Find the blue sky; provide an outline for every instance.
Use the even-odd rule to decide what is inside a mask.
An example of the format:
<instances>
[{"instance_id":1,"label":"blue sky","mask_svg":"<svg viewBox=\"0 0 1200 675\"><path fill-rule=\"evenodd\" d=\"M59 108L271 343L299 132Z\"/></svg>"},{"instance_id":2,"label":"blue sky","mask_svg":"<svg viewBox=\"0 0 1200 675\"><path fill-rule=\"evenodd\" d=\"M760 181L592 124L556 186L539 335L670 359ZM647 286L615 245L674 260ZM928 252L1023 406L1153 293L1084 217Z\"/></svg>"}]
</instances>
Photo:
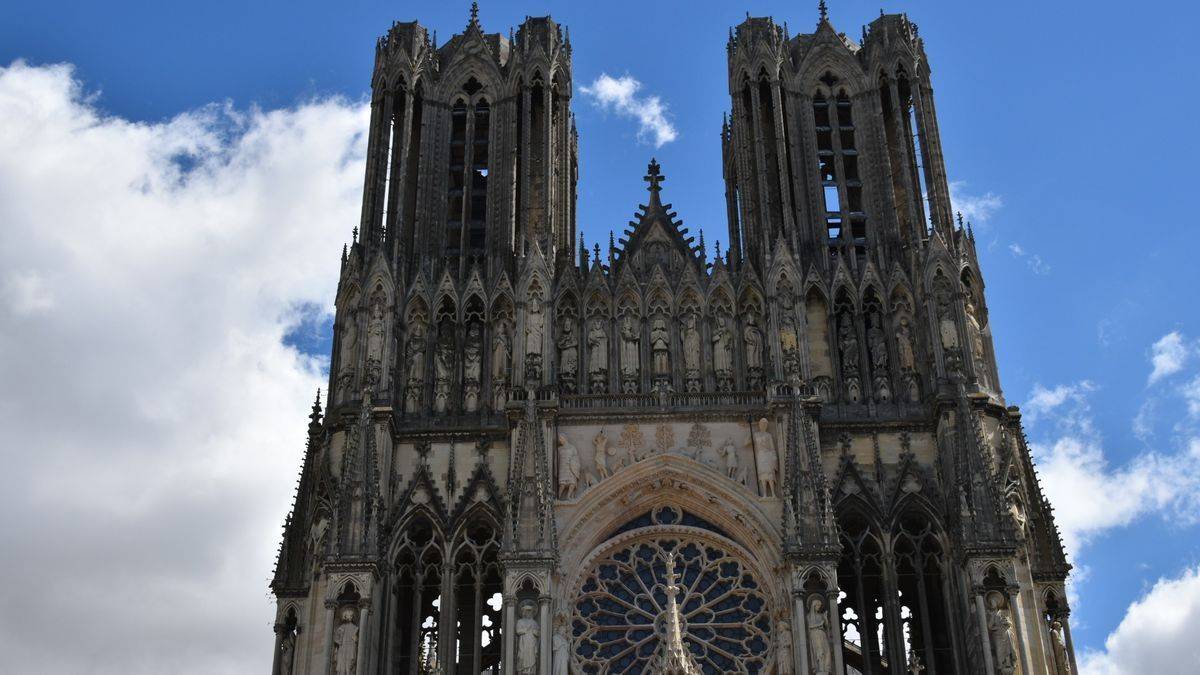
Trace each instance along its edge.
<instances>
[{"instance_id":1,"label":"blue sky","mask_svg":"<svg viewBox=\"0 0 1200 675\"><path fill-rule=\"evenodd\" d=\"M882 5L917 21L931 61L940 126L956 205L975 220L1002 380L1009 402L1027 409L1027 434L1038 449L1044 485L1073 524L1074 560L1080 566L1073 631L1077 647L1094 655L1089 672L1128 672L1140 638L1126 618L1155 610L1165 595L1193 598L1189 616L1200 619L1200 584L1193 578L1200 559L1200 499L1200 324L1195 292L1200 282L1195 256L1200 243L1193 204L1200 137L1193 120L1199 100L1193 34L1200 12L1193 3L1023 2L907 2ZM22 60L45 75L52 64L73 64L64 104L97 114L92 124L168 134L198 128L184 154L205 160L240 147L248 130L269 135L275 110L310 135L337 128L352 144L372 66L374 41L392 21L419 19L443 41L466 24L468 3L295 2L109 2L5 3L0 6L0 69ZM692 230L703 228L709 242L726 239L718 130L728 104L724 47L728 29L749 13L787 21L793 34L815 26L817 3L609 3L485 2L479 15L486 30L506 32L527 14L549 14L571 28L581 160L578 220L590 244L622 228L644 196L642 177L648 158L656 155L668 177L664 194ZM277 298L273 339L300 348L293 385L319 383L320 358L325 357L332 279L297 279ZM25 244L34 251L0 268L16 317L53 314L54 263L27 263L40 251L53 261L55 224L30 222ZM295 249L323 259L298 269L327 275L352 225L361 166L338 166L340 202L293 234ZM632 119L579 90L604 74L638 80L637 102L657 96L677 137L657 148ZM831 21L853 37L880 9L879 2L831 2ZM0 191L26 185L18 167L0 177ZM277 466L293 466L302 422L288 440L294 445ZM188 281L205 288L208 269ZM231 191L212 190L207 197L218 201ZM231 268L248 258L229 256ZM168 218L161 227L186 226Z\"/></svg>"}]
</instances>

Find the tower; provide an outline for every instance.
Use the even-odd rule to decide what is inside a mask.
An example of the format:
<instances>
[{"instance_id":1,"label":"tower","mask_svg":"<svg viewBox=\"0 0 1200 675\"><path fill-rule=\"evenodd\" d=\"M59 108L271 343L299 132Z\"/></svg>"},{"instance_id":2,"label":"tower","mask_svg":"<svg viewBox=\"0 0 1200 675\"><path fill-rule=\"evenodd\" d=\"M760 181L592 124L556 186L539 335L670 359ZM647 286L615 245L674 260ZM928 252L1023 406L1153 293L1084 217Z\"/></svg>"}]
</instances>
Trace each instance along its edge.
<instances>
[{"instance_id":1,"label":"tower","mask_svg":"<svg viewBox=\"0 0 1200 675\"><path fill-rule=\"evenodd\" d=\"M341 258L328 398L312 408L305 458L271 586L278 600L273 674L670 672L1028 674L1074 672L1065 588L1068 565L1014 408L1000 389L980 267L970 226L952 218L928 64L917 28L905 15L880 15L856 42L834 28L822 1L814 32L794 35L770 18L750 18L731 30L727 48L731 109L721 129L730 247L712 256L669 204L664 168L651 158L644 178L648 197L607 251L575 248L576 133L570 111L571 49L566 31L548 17L526 19L509 37L484 32L474 5L465 29L441 45L420 23L396 23L377 44L362 220Z\"/></svg>"}]
</instances>

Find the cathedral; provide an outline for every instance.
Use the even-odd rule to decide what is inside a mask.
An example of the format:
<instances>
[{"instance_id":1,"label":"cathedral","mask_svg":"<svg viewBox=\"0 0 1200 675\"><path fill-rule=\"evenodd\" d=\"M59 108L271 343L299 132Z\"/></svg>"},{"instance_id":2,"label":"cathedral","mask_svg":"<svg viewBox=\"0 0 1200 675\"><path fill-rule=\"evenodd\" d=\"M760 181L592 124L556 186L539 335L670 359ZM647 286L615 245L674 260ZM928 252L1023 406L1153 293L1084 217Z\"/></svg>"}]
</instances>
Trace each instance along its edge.
<instances>
[{"instance_id":1,"label":"cathedral","mask_svg":"<svg viewBox=\"0 0 1200 675\"><path fill-rule=\"evenodd\" d=\"M917 25L903 14L880 14L855 40L834 28L821 1L814 31L795 35L771 18L750 18L731 29L727 44L729 111L720 131L728 233L724 252L690 235L668 201L668 169L650 159L644 178L646 196L622 234L588 250L576 228L578 134L572 112L572 48L568 31L549 17L529 17L508 35L485 31L473 6L466 29L442 43L418 22L396 23L376 43L362 217L341 256L328 395L314 404L294 504L287 517L271 587L277 602L272 675L718 673L829 675L1059 675L1076 672L1065 584L1070 567L1030 457L1018 410L1002 394L975 238L951 205L928 63Z\"/></svg>"}]
</instances>

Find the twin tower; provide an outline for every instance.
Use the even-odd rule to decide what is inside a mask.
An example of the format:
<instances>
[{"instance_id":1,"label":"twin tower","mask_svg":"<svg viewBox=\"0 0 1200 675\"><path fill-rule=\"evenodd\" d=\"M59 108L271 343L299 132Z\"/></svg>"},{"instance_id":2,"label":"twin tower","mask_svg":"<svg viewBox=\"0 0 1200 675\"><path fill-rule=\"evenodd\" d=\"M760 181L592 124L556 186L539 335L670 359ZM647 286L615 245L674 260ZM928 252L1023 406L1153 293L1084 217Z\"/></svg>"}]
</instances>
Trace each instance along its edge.
<instances>
[{"instance_id":1,"label":"twin tower","mask_svg":"<svg viewBox=\"0 0 1200 675\"><path fill-rule=\"evenodd\" d=\"M278 601L272 675L647 673L960 674L1001 675L1075 672L1064 582L1070 569L1022 433L1020 411L1003 400L974 237L952 213L927 60L917 26L904 15L879 15L856 41L834 29L822 4L814 32L794 35L770 18L746 18L726 43L731 111L721 129L729 246L711 253L685 229L664 198L664 170L652 160L646 172L647 200L606 250L576 246L578 136L572 112L571 42L551 18L529 18L506 36L484 32L474 7L465 30L441 45L418 23L397 23L377 42L362 218L342 256L327 401L314 404L295 502L286 520L272 589Z\"/></svg>"}]
</instances>

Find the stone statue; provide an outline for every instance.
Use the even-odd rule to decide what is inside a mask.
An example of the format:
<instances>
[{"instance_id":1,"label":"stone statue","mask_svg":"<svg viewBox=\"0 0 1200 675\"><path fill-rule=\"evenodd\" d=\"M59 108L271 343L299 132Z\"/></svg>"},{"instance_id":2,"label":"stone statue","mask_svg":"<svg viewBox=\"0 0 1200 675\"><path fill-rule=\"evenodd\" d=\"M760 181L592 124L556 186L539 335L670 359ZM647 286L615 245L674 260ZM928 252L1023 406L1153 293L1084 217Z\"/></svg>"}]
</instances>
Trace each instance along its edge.
<instances>
[{"instance_id":1,"label":"stone statue","mask_svg":"<svg viewBox=\"0 0 1200 675\"><path fill-rule=\"evenodd\" d=\"M984 343L981 325L977 317L976 309L971 301L967 301L965 308L970 347L976 374L981 384L985 387L990 387L990 379L988 375L988 368L986 360Z\"/></svg>"},{"instance_id":2,"label":"stone statue","mask_svg":"<svg viewBox=\"0 0 1200 675\"><path fill-rule=\"evenodd\" d=\"M915 358L914 347L908 317L902 317L899 322L899 326L897 330L897 346L899 362L901 369L906 371L915 369Z\"/></svg>"},{"instance_id":3,"label":"stone statue","mask_svg":"<svg viewBox=\"0 0 1200 675\"><path fill-rule=\"evenodd\" d=\"M578 371L578 352L579 340L574 329L574 323L570 317L564 317L560 324L561 330L558 341L560 374L574 376Z\"/></svg>"},{"instance_id":4,"label":"stone statue","mask_svg":"<svg viewBox=\"0 0 1200 675\"><path fill-rule=\"evenodd\" d=\"M358 329L357 322L353 313L351 313L345 322L341 339L341 354L339 362L339 367L344 370L353 367L355 362L355 350L357 346L358 338Z\"/></svg>"},{"instance_id":5,"label":"stone statue","mask_svg":"<svg viewBox=\"0 0 1200 675\"><path fill-rule=\"evenodd\" d=\"M561 625L555 630L552 641L552 675L569 675L570 643L564 627Z\"/></svg>"},{"instance_id":6,"label":"stone statue","mask_svg":"<svg viewBox=\"0 0 1200 675\"><path fill-rule=\"evenodd\" d=\"M743 338L745 345L747 367L762 367L762 333L758 326L754 314L747 317L743 333Z\"/></svg>"},{"instance_id":7,"label":"stone statue","mask_svg":"<svg viewBox=\"0 0 1200 675\"><path fill-rule=\"evenodd\" d=\"M752 445L755 452L755 461L758 474L758 482L761 495L765 497L776 497L776 474L778 463L778 456L775 448L774 439L768 428L768 419L761 418L757 424L757 431L752 432Z\"/></svg>"},{"instance_id":8,"label":"stone statue","mask_svg":"<svg viewBox=\"0 0 1200 675\"><path fill-rule=\"evenodd\" d=\"M482 330L479 323L472 323L468 330L463 356L464 360L464 409L469 412L477 410L479 405L479 389L481 376L482 356Z\"/></svg>"},{"instance_id":9,"label":"stone statue","mask_svg":"<svg viewBox=\"0 0 1200 675\"><path fill-rule=\"evenodd\" d=\"M841 358L842 372L848 400L856 403L861 397L861 391L859 379L859 344L850 314L843 314L839 321L839 328L838 347Z\"/></svg>"},{"instance_id":10,"label":"stone statue","mask_svg":"<svg viewBox=\"0 0 1200 675\"><path fill-rule=\"evenodd\" d=\"M602 428L593 439L594 454L593 459L598 477L602 479L606 478L610 475L610 471L607 460L610 452L608 446L609 440Z\"/></svg>"},{"instance_id":11,"label":"stone statue","mask_svg":"<svg viewBox=\"0 0 1200 675\"><path fill-rule=\"evenodd\" d=\"M598 319L591 322L591 326L587 338L588 342L589 374L607 373L608 340L607 334L604 328L602 319Z\"/></svg>"},{"instance_id":12,"label":"stone statue","mask_svg":"<svg viewBox=\"0 0 1200 675\"><path fill-rule=\"evenodd\" d=\"M448 407L455 355L454 339L451 333L451 329L447 326L441 336L435 354L435 393L434 410L440 413L446 411Z\"/></svg>"},{"instance_id":13,"label":"stone statue","mask_svg":"<svg viewBox=\"0 0 1200 675\"><path fill-rule=\"evenodd\" d=\"M358 640L358 627L354 622L354 611L350 608L345 608L341 614L342 622L336 630L334 636L334 672L338 675L354 675L357 656Z\"/></svg>"},{"instance_id":14,"label":"stone statue","mask_svg":"<svg viewBox=\"0 0 1200 675\"><path fill-rule=\"evenodd\" d=\"M741 472L737 448L731 439L727 439L725 443L720 448L719 452L722 458L727 477L734 480L740 480L741 476Z\"/></svg>"},{"instance_id":15,"label":"stone statue","mask_svg":"<svg viewBox=\"0 0 1200 675\"><path fill-rule=\"evenodd\" d=\"M621 327L621 343L620 356L621 360L620 367L623 380L636 380L639 374L640 360L639 348L640 338L636 319L632 315L628 314L623 317ZM634 382L634 391L625 393L636 393L636 382Z\"/></svg>"},{"instance_id":16,"label":"stone statue","mask_svg":"<svg viewBox=\"0 0 1200 675\"><path fill-rule=\"evenodd\" d=\"M719 375L731 372L733 368L732 353L732 332L729 327L730 318L724 315L719 315L714 323L712 339L714 371Z\"/></svg>"},{"instance_id":17,"label":"stone statue","mask_svg":"<svg viewBox=\"0 0 1200 675\"><path fill-rule=\"evenodd\" d=\"M540 629L538 621L534 618L534 604L526 601L521 607L521 615L516 624L516 660L517 672L521 675L534 675L538 670L538 648Z\"/></svg>"},{"instance_id":18,"label":"stone statue","mask_svg":"<svg viewBox=\"0 0 1200 675\"><path fill-rule=\"evenodd\" d=\"M780 351L785 372L791 375L798 373L800 367L798 333L790 302L786 302L780 313L779 322L779 331Z\"/></svg>"},{"instance_id":19,"label":"stone statue","mask_svg":"<svg viewBox=\"0 0 1200 675\"><path fill-rule=\"evenodd\" d=\"M530 299L526 315L525 338L525 354L541 354L545 329L545 318L541 298L537 295L533 295Z\"/></svg>"},{"instance_id":20,"label":"stone statue","mask_svg":"<svg viewBox=\"0 0 1200 675\"><path fill-rule=\"evenodd\" d=\"M574 498L580 476L580 461L577 448L563 435L558 435L558 467L559 471L558 484L558 495L560 499L569 499Z\"/></svg>"},{"instance_id":21,"label":"stone statue","mask_svg":"<svg viewBox=\"0 0 1200 675\"><path fill-rule=\"evenodd\" d=\"M1011 621L1004 607L1004 599L999 592L993 592L988 595L987 602L988 606L987 627L993 650L995 659L996 672L1000 675L1012 675L1017 669L1017 656L1015 648Z\"/></svg>"},{"instance_id":22,"label":"stone statue","mask_svg":"<svg viewBox=\"0 0 1200 675\"><path fill-rule=\"evenodd\" d=\"M1016 489L1007 490L1006 499L1009 513L1013 521L1016 534L1019 539L1024 539L1027 532L1027 518L1019 495Z\"/></svg>"},{"instance_id":23,"label":"stone statue","mask_svg":"<svg viewBox=\"0 0 1200 675\"><path fill-rule=\"evenodd\" d=\"M794 674L792 649L793 645L792 630L789 621L781 618L776 627L776 675L790 675Z\"/></svg>"},{"instance_id":24,"label":"stone statue","mask_svg":"<svg viewBox=\"0 0 1200 675\"><path fill-rule=\"evenodd\" d=\"M650 341L653 360L653 373L657 376L670 375L670 339L665 320L662 316L658 314L653 321L650 337Z\"/></svg>"},{"instance_id":25,"label":"stone statue","mask_svg":"<svg viewBox=\"0 0 1200 675\"><path fill-rule=\"evenodd\" d=\"M918 654L915 650L910 653L907 671L908 671L909 675L921 675L927 668L922 664Z\"/></svg>"},{"instance_id":26,"label":"stone statue","mask_svg":"<svg viewBox=\"0 0 1200 675\"><path fill-rule=\"evenodd\" d=\"M939 316L939 335L944 350L957 350L959 346L959 342L957 328L954 321L952 309L948 301L938 307Z\"/></svg>"},{"instance_id":27,"label":"stone statue","mask_svg":"<svg viewBox=\"0 0 1200 675\"><path fill-rule=\"evenodd\" d=\"M699 379L701 375L701 355L700 332L697 325L697 318L694 313L690 313L685 316L682 336L683 356L686 375L687 379Z\"/></svg>"},{"instance_id":28,"label":"stone statue","mask_svg":"<svg viewBox=\"0 0 1200 675\"><path fill-rule=\"evenodd\" d=\"M509 332L510 328L507 320L503 318L497 321L493 329L491 367L494 381L506 380L508 373L508 364L511 354L511 338Z\"/></svg>"},{"instance_id":29,"label":"stone statue","mask_svg":"<svg viewBox=\"0 0 1200 675\"><path fill-rule=\"evenodd\" d=\"M381 299L377 299L371 306L371 314L368 325L367 357L369 362L373 360L377 362L381 359L386 330L383 312L383 303Z\"/></svg>"},{"instance_id":30,"label":"stone statue","mask_svg":"<svg viewBox=\"0 0 1200 675\"><path fill-rule=\"evenodd\" d=\"M408 342L408 351L407 362L408 378L410 383L424 382L426 337L423 323L418 321L413 323L413 327Z\"/></svg>"},{"instance_id":31,"label":"stone statue","mask_svg":"<svg viewBox=\"0 0 1200 675\"><path fill-rule=\"evenodd\" d=\"M888 355L885 335L880 325L881 318L878 314L874 313L870 315L870 326L867 331L867 345L870 353L872 369L878 374L886 373L888 369Z\"/></svg>"},{"instance_id":32,"label":"stone statue","mask_svg":"<svg viewBox=\"0 0 1200 675\"><path fill-rule=\"evenodd\" d=\"M1055 619L1051 624L1050 629L1052 648L1056 670L1056 675L1071 675L1071 663L1064 636L1064 629L1062 623Z\"/></svg>"},{"instance_id":33,"label":"stone statue","mask_svg":"<svg viewBox=\"0 0 1200 675\"><path fill-rule=\"evenodd\" d=\"M293 666L295 654L295 634L293 630L288 630L281 640L280 649L280 662L279 675L292 675Z\"/></svg>"},{"instance_id":34,"label":"stone statue","mask_svg":"<svg viewBox=\"0 0 1200 675\"><path fill-rule=\"evenodd\" d=\"M832 663L828 619L825 612L823 600L819 597L813 597L810 601L806 620L812 675L830 675Z\"/></svg>"}]
</instances>

